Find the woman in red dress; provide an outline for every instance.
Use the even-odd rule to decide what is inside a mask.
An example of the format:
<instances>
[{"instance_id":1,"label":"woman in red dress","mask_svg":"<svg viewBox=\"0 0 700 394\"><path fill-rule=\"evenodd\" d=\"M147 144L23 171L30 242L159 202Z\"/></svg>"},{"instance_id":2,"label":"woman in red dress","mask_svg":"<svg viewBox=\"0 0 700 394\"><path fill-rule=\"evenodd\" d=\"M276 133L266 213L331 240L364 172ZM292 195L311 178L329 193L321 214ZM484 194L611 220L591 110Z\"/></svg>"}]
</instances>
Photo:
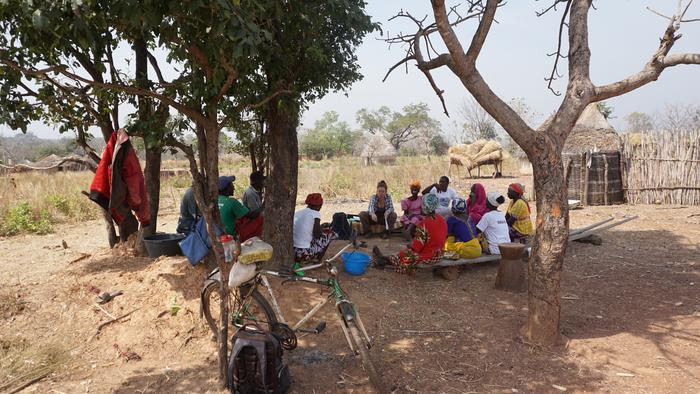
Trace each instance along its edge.
<instances>
[{"instance_id":1,"label":"woman in red dress","mask_svg":"<svg viewBox=\"0 0 700 394\"><path fill-rule=\"evenodd\" d=\"M393 265L398 272L405 273L415 273L417 264L433 264L440 260L443 255L444 247L447 236L447 226L443 217L434 213L439 203L437 196L433 194L428 194L423 197L423 202L422 209L424 216L423 220L416 226L415 235L410 245L405 249L396 254L387 257L383 255L378 247L374 247L373 252L375 259L375 266L380 267L388 265Z\"/></svg>"}]
</instances>

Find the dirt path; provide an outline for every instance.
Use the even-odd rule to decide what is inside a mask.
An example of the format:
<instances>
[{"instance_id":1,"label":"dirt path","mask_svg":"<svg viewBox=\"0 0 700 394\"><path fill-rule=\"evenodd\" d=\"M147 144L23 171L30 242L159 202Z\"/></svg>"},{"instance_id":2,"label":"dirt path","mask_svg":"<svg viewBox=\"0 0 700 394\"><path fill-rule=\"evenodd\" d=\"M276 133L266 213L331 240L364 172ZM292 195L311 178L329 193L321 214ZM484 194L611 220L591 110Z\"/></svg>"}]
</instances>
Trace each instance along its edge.
<instances>
[{"instance_id":1,"label":"dirt path","mask_svg":"<svg viewBox=\"0 0 700 394\"><path fill-rule=\"evenodd\" d=\"M590 207L572 212L572 228L595 222L610 216L639 215L640 219L603 233L603 246L573 243L567 252L562 283L562 331L569 340L565 347L541 350L524 342L518 333L527 316L527 295L506 293L493 289L497 265L487 264L465 269L457 280L448 282L426 271L410 277L373 269L361 277L340 276L342 284L361 312L364 321L375 342L372 355L385 380L400 392L559 392L562 387L569 392L700 392L700 209L653 206ZM192 267L181 258L147 259L116 255L104 248L104 229L99 221L60 226L55 235L23 236L0 240L1 321L0 326L0 382L25 381L41 370L50 373L25 392L92 393L179 392L218 393L215 346L199 312L199 288L206 270ZM326 307L319 318L329 322L325 333L301 337L299 348L286 354L294 379L293 392L369 392L362 369L349 353L331 306ZM316 288L296 284L276 287L285 300L320 300L322 296ZM99 310L93 303L96 292L120 289L125 293ZM326 216L337 210L358 211L365 203L348 201L325 206ZM165 231L175 227L176 216L171 208L160 220ZM92 339L98 324L132 311L132 315L106 327ZM400 248L400 240L369 240L391 251ZM285 306L287 318L300 318L305 308ZM168 313L173 303L181 308L175 316ZM91 255L74 263L84 253Z\"/></svg>"}]
</instances>

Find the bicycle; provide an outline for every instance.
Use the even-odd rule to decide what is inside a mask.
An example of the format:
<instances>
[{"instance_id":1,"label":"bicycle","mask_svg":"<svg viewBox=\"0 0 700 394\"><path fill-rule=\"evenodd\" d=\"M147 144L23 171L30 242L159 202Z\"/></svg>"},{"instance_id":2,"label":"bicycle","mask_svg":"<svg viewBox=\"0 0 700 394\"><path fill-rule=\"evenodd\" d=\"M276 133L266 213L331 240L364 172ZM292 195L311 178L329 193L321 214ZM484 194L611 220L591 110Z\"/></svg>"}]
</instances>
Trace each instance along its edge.
<instances>
[{"instance_id":1,"label":"bicycle","mask_svg":"<svg viewBox=\"0 0 700 394\"><path fill-rule=\"evenodd\" d=\"M350 301L338 282L338 270L332 263L351 246L358 248L353 235L350 242L332 257L316 264L300 268L288 273L260 269L260 262L254 278L237 288L230 289L230 322L234 327L239 328L249 321L266 324L268 330L280 337L285 348L292 351L296 346L296 332L319 334L325 329L326 323L322 321L315 329L305 329L301 327L309 320L327 303L331 300L335 302L335 310L347 342L353 354L360 356L362 364L372 385L380 392L385 392L383 383L368 354L372 344L355 305ZM290 282L306 282L330 288L329 295L322 301L314 306L292 327L288 326L267 276L272 276L284 279L283 284ZM215 336L218 332L217 316L220 275L217 268L206 279L201 293L202 313ZM325 267L328 278L322 279L296 275L301 272L308 272ZM272 302L272 307L263 295L258 291L258 287L265 287Z\"/></svg>"}]
</instances>

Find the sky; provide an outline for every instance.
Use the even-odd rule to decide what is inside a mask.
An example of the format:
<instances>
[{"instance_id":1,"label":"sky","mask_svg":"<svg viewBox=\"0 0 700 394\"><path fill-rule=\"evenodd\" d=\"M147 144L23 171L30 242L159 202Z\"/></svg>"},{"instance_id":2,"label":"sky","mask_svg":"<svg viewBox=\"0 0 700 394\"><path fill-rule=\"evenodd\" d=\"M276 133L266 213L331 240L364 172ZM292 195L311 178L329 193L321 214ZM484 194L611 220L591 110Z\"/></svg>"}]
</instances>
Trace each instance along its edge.
<instances>
[{"instance_id":1,"label":"sky","mask_svg":"<svg viewBox=\"0 0 700 394\"><path fill-rule=\"evenodd\" d=\"M395 70L386 81L381 82L388 69L404 56L404 48L397 45L390 46L382 39L400 32L413 34L415 27L406 20L388 20L402 9L417 17L432 16L429 0L368 0L367 13L382 26L383 36L378 32L369 35L357 49L357 56L364 78L343 92L331 93L311 105L303 115L301 129L310 128L326 111L336 111L341 119L356 127L355 114L361 108L376 109L384 105L396 111L411 103L424 102L431 107L431 116L443 123L443 130L449 130L453 121L460 122L459 107L471 96L453 74L445 68L432 72L437 83L443 90L450 118L443 114L440 102L423 75L413 65L409 65L407 75L403 67ZM478 68L493 90L503 99L520 98L543 118L555 111L562 99L548 90L545 78L551 71L553 58L546 55L556 49L558 25L563 8L539 18L534 14L551 4L552 0L511 0L498 10L496 19L477 63ZM591 49L591 77L594 84L604 84L616 81L640 70L658 47L659 38L667 27L667 21L647 10L647 6L666 14L673 14L676 2L669 0L596 0L589 18L589 41ZM665 104L700 104L700 66L677 66L665 70L659 80L630 93L607 101L614 109L612 125L619 129L624 128L624 116L635 111L653 114L663 110ZM700 22L683 24L680 32L684 35L674 46L672 53L687 52L700 53ZM42 138L57 138L59 133L50 126L34 123L29 130ZM456 30L464 46L467 46L477 21L468 21ZM688 18L700 18L700 3L690 8ZM566 77L554 83L555 90L565 91L566 81ZM433 42L438 51L443 52L439 37L435 35ZM16 134L5 127L0 127L0 133L5 136ZM566 58L560 70L566 71Z\"/></svg>"}]
</instances>

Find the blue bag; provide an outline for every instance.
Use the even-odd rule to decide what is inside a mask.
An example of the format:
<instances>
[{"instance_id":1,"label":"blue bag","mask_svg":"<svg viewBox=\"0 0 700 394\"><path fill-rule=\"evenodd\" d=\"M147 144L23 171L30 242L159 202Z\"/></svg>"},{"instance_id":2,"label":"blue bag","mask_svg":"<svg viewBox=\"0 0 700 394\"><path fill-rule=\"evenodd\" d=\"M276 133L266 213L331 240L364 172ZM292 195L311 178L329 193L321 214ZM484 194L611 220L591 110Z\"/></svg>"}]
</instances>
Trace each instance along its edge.
<instances>
[{"instance_id":1,"label":"blue bag","mask_svg":"<svg viewBox=\"0 0 700 394\"><path fill-rule=\"evenodd\" d=\"M208 234L204 217L200 217L195 225L193 230L188 234L186 238L179 242L180 248L192 266L196 265L210 253L211 245ZM216 236L218 237L223 233L219 228L215 226L216 230Z\"/></svg>"}]
</instances>

